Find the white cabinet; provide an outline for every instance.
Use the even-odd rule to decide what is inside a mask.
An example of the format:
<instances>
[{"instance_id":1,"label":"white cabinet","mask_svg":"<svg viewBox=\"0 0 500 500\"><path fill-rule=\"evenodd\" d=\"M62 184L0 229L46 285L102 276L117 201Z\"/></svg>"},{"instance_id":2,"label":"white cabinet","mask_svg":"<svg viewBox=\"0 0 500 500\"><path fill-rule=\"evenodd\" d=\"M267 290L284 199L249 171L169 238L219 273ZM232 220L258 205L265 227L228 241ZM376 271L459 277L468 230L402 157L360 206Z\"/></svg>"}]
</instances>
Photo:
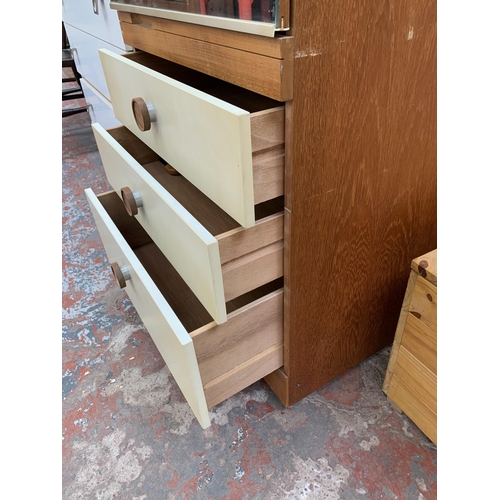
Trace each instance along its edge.
<instances>
[{"instance_id":1,"label":"white cabinet","mask_svg":"<svg viewBox=\"0 0 500 500\"><path fill-rule=\"evenodd\" d=\"M99 121L109 127L119 125L118 121L108 111L111 107L111 101L99 58L98 49L105 47L110 51L119 54L132 50L124 43L118 19L117 12L109 8L109 2L102 0L62 0L62 18L75 62L78 70L82 76L82 86L87 104L92 106L90 113L92 122ZM101 117L104 113L104 120L99 120L97 116Z\"/></svg>"}]
</instances>

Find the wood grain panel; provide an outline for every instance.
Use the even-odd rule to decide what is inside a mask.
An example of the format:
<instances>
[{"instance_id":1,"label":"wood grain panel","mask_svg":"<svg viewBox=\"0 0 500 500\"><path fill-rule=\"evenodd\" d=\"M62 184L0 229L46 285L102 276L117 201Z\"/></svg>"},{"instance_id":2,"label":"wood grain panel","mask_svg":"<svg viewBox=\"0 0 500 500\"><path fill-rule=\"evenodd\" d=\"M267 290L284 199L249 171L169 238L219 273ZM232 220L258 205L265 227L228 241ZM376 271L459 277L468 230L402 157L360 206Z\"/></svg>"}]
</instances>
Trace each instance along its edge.
<instances>
[{"instance_id":1,"label":"wood grain panel","mask_svg":"<svg viewBox=\"0 0 500 500\"><path fill-rule=\"evenodd\" d=\"M417 276L416 284L410 307L410 313L430 328L435 331L437 330L437 288L426 280L419 276Z\"/></svg>"},{"instance_id":2,"label":"wood grain panel","mask_svg":"<svg viewBox=\"0 0 500 500\"><path fill-rule=\"evenodd\" d=\"M286 116L285 207L289 212L285 256L285 350L284 370L289 380L289 405L294 403L390 343L394 336L412 258L436 247L436 4L434 0L349 0L339 3L303 1L292 4L295 45L293 107L287 104Z\"/></svg>"},{"instance_id":3,"label":"wood grain panel","mask_svg":"<svg viewBox=\"0 0 500 500\"><path fill-rule=\"evenodd\" d=\"M275 280L283 275L283 241L279 241L222 265L222 277L224 285L224 292L225 300L229 301L265 283Z\"/></svg>"},{"instance_id":4,"label":"wood grain panel","mask_svg":"<svg viewBox=\"0 0 500 500\"><path fill-rule=\"evenodd\" d=\"M396 404L422 431L430 439L437 445L437 415L426 405L422 401L415 397L414 393L396 376L394 376L391 385L388 395L388 398Z\"/></svg>"},{"instance_id":5,"label":"wood grain panel","mask_svg":"<svg viewBox=\"0 0 500 500\"><path fill-rule=\"evenodd\" d=\"M203 329L190 333L193 340L203 384L205 385L246 362L271 347L282 345L283 339L283 290L278 290L259 299L229 315L228 322L223 325L212 324Z\"/></svg>"},{"instance_id":6,"label":"wood grain panel","mask_svg":"<svg viewBox=\"0 0 500 500\"><path fill-rule=\"evenodd\" d=\"M229 372L216 379L204 386L205 395L208 408L212 407L264 377L268 374L280 367L283 363L283 344L270 348Z\"/></svg>"},{"instance_id":7,"label":"wood grain panel","mask_svg":"<svg viewBox=\"0 0 500 500\"><path fill-rule=\"evenodd\" d=\"M245 229L240 227L215 237L218 241L221 264L224 264L240 256L254 251L277 241L283 240L283 212L272 215L256 221L255 226Z\"/></svg>"},{"instance_id":8,"label":"wood grain panel","mask_svg":"<svg viewBox=\"0 0 500 500\"><path fill-rule=\"evenodd\" d=\"M236 49L162 31L155 30L141 25L125 23L121 23L123 36L125 43L133 47L183 65L266 96L279 101L285 101L292 98L293 61L291 55L282 60Z\"/></svg>"},{"instance_id":9,"label":"wood grain panel","mask_svg":"<svg viewBox=\"0 0 500 500\"><path fill-rule=\"evenodd\" d=\"M407 320L404 333L401 342L401 346L406 348L410 352L435 374L437 374L437 336L436 332L428 327L414 316L409 313Z\"/></svg>"},{"instance_id":10,"label":"wood grain panel","mask_svg":"<svg viewBox=\"0 0 500 500\"><path fill-rule=\"evenodd\" d=\"M428 406L434 413L437 413L437 379L436 375L405 348L401 346L394 372L394 375L412 391L418 399ZM403 407L400 408L404 411Z\"/></svg>"}]
</instances>

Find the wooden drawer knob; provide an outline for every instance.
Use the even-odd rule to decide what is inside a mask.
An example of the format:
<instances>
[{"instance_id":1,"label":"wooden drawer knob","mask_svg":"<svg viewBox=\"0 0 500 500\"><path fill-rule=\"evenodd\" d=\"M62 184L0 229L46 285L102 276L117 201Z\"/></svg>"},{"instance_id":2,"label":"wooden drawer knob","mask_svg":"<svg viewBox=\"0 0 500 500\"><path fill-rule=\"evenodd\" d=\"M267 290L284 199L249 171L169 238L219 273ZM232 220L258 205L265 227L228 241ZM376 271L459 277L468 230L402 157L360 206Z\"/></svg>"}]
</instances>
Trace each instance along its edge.
<instances>
[{"instance_id":1,"label":"wooden drawer knob","mask_svg":"<svg viewBox=\"0 0 500 500\"><path fill-rule=\"evenodd\" d=\"M159 160L161 164L165 166L165 170L171 175L180 175L180 173L173 167L167 162L163 159L164 158L159 157Z\"/></svg>"},{"instance_id":2,"label":"wooden drawer knob","mask_svg":"<svg viewBox=\"0 0 500 500\"><path fill-rule=\"evenodd\" d=\"M144 132L150 130L152 122L156 121L156 114L152 105L145 102L143 98L132 98L132 109L135 121L139 129Z\"/></svg>"},{"instance_id":3,"label":"wooden drawer knob","mask_svg":"<svg viewBox=\"0 0 500 500\"><path fill-rule=\"evenodd\" d=\"M134 216L138 214L138 208L143 206L142 200L138 192L134 192L128 187L123 187L121 190L121 194L124 206L127 212L130 216Z\"/></svg>"},{"instance_id":4,"label":"wooden drawer knob","mask_svg":"<svg viewBox=\"0 0 500 500\"><path fill-rule=\"evenodd\" d=\"M126 287L126 280L130 280L130 274L128 268L125 266L120 266L115 262L111 264L111 268L114 275L121 289Z\"/></svg>"}]
</instances>

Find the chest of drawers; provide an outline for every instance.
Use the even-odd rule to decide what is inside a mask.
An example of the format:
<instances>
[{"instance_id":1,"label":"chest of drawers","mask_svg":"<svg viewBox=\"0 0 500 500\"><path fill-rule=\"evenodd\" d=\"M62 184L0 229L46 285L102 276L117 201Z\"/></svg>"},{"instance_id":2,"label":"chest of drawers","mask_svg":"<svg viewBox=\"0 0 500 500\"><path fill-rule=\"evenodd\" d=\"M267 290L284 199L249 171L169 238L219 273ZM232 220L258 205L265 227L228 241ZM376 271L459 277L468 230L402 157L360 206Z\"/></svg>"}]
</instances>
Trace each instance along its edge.
<instances>
[{"instance_id":1,"label":"chest of drawers","mask_svg":"<svg viewBox=\"0 0 500 500\"><path fill-rule=\"evenodd\" d=\"M271 38L147 16L138 12L119 11L123 40L137 51L126 57L102 49L100 55L116 118L125 126L108 130L94 123L96 139L113 192L99 196L86 192L118 283L124 286L202 427L209 426L208 408L263 377L288 407L392 342L407 278L407 261L436 247L436 44L435 5L431 0L399 2L360 2L331 3L293 2L289 33Z\"/></svg>"},{"instance_id":2,"label":"chest of drawers","mask_svg":"<svg viewBox=\"0 0 500 500\"><path fill-rule=\"evenodd\" d=\"M405 412L432 441L437 445L437 249L413 260L405 296L396 332L383 388L389 399Z\"/></svg>"}]
</instances>

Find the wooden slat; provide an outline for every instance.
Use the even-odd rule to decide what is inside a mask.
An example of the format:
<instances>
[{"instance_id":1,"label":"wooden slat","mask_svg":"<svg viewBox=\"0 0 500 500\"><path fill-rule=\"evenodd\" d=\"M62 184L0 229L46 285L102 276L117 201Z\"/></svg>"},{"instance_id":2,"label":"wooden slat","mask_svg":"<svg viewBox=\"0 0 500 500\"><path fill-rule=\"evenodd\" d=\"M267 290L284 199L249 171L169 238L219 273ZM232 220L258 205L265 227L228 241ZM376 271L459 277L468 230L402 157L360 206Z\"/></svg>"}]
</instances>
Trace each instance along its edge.
<instances>
[{"instance_id":1,"label":"wooden slat","mask_svg":"<svg viewBox=\"0 0 500 500\"><path fill-rule=\"evenodd\" d=\"M293 46L293 39L290 37L268 38L244 33L230 31L218 28L197 25L137 14L132 14L120 11L118 14L120 22L142 25L157 30L166 32L184 37L197 39L208 43L230 47L243 51L254 53L278 59L284 59L291 50Z\"/></svg>"},{"instance_id":2,"label":"wooden slat","mask_svg":"<svg viewBox=\"0 0 500 500\"><path fill-rule=\"evenodd\" d=\"M388 394L388 398L396 404L422 431L430 439L437 445L437 416L430 408L414 396L412 392L397 376L393 376L390 388Z\"/></svg>"},{"instance_id":3,"label":"wooden slat","mask_svg":"<svg viewBox=\"0 0 500 500\"><path fill-rule=\"evenodd\" d=\"M243 255L250 253L277 241L283 240L283 212L281 212L256 221L255 226L245 229L240 227L231 231L215 236L219 244L219 248L221 264L224 264Z\"/></svg>"},{"instance_id":4,"label":"wooden slat","mask_svg":"<svg viewBox=\"0 0 500 500\"><path fill-rule=\"evenodd\" d=\"M412 315L410 314L407 319L405 330L402 338L401 345L414 355L418 359L435 374L437 374L437 341L436 332L431 329Z\"/></svg>"},{"instance_id":5,"label":"wooden slat","mask_svg":"<svg viewBox=\"0 0 500 500\"><path fill-rule=\"evenodd\" d=\"M222 265L222 276L224 287L224 292L225 300L229 301L261 285L283 276L283 241L279 241Z\"/></svg>"},{"instance_id":6,"label":"wooden slat","mask_svg":"<svg viewBox=\"0 0 500 500\"><path fill-rule=\"evenodd\" d=\"M251 129L252 151L253 153L280 145L283 145L285 141L285 108L281 107L266 110L252 114L250 118Z\"/></svg>"},{"instance_id":7,"label":"wooden slat","mask_svg":"<svg viewBox=\"0 0 500 500\"><path fill-rule=\"evenodd\" d=\"M400 348L394 374L402 382L414 393L416 397L429 407L435 413L437 413L437 376L414 356L403 346Z\"/></svg>"},{"instance_id":8,"label":"wooden slat","mask_svg":"<svg viewBox=\"0 0 500 500\"><path fill-rule=\"evenodd\" d=\"M285 159L284 152L284 148L279 147L263 153L254 154L252 158L254 193L254 203L258 204L264 201L284 195L284 163Z\"/></svg>"},{"instance_id":9,"label":"wooden slat","mask_svg":"<svg viewBox=\"0 0 500 500\"><path fill-rule=\"evenodd\" d=\"M126 23L121 23L125 43L133 47L183 65L266 96L279 101L284 101L292 98L291 92L292 66L292 58L278 59L215 44L162 31L154 30L143 26Z\"/></svg>"},{"instance_id":10,"label":"wooden slat","mask_svg":"<svg viewBox=\"0 0 500 500\"><path fill-rule=\"evenodd\" d=\"M418 276L410 307L410 313L433 330L437 331L437 288L428 281L420 276Z\"/></svg>"},{"instance_id":11,"label":"wooden slat","mask_svg":"<svg viewBox=\"0 0 500 500\"><path fill-rule=\"evenodd\" d=\"M257 381L278 368L283 365L283 344L271 348L258 355L242 365L204 386L205 396L208 408L211 408L221 402Z\"/></svg>"},{"instance_id":12,"label":"wooden slat","mask_svg":"<svg viewBox=\"0 0 500 500\"><path fill-rule=\"evenodd\" d=\"M194 344L201 376L204 386L245 363L269 348L281 345L283 341L283 293L282 288L228 315L228 322L222 325L211 325L191 333Z\"/></svg>"},{"instance_id":13,"label":"wooden slat","mask_svg":"<svg viewBox=\"0 0 500 500\"><path fill-rule=\"evenodd\" d=\"M432 251L413 260L411 264L413 270L419 274L428 281L436 286L437 286L437 249Z\"/></svg>"}]
</instances>

